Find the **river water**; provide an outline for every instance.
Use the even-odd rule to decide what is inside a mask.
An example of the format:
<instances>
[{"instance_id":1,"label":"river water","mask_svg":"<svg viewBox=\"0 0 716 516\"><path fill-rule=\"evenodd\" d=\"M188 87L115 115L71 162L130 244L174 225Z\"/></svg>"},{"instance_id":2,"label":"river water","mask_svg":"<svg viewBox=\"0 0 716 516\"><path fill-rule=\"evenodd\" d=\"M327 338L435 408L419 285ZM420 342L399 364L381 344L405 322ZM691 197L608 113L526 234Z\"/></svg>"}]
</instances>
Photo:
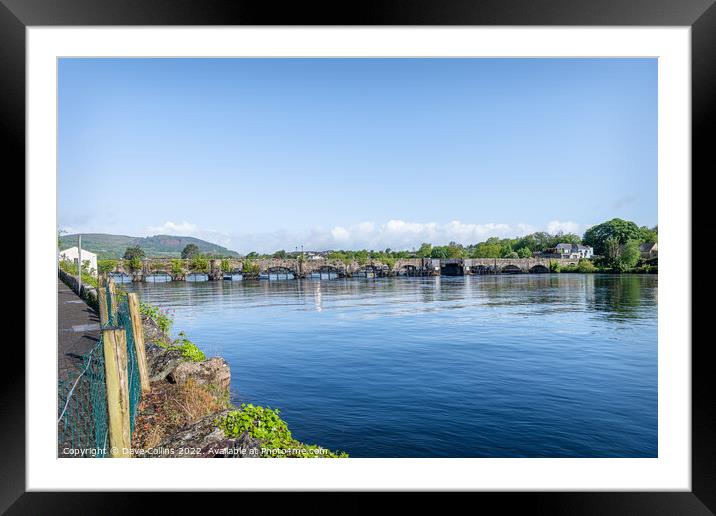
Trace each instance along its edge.
<instances>
[{"instance_id":1,"label":"river water","mask_svg":"<svg viewBox=\"0 0 716 516\"><path fill-rule=\"evenodd\" d=\"M232 400L279 408L296 439L348 452L351 457L656 457L657 450L657 275L545 274L541 275L265 281L174 282L124 285L146 301L171 310L175 319L173 334L181 330L209 355L222 355L232 367Z\"/></svg>"}]
</instances>

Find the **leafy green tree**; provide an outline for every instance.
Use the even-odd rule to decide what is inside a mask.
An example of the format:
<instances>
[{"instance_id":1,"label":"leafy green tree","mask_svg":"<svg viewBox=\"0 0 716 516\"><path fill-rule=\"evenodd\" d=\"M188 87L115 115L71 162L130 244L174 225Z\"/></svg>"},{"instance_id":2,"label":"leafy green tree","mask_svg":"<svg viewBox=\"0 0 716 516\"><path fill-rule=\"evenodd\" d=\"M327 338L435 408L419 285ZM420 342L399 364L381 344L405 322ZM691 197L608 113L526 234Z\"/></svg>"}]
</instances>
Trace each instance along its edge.
<instances>
[{"instance_id":1,"label":"leafy green tree","mask_svg":"<svg viewBox=\"0 0 716 516\"><path fill-rule=\"evenodd\" d=\"M139 259L140 261L145 258L145 252L138 246L131 246L126 248L123 257L124 260L131 260L135 258Z\"/></svg>"},{"instance_id":2,"label":"leafy green tree","mask_svg":"<svg viewBox=\"0 0 716 516\"><path fill-rule=\"evenodd\" d=\"M106 274L113 271L116 267L118 262L117 260L97 260L98 273L102 274Z\"/></svg>"},{"instance_id":3,"label":"leafy green tree","mask_svg":"<svg viewBox=\"0 0 716 516\"><path fill-rule=\"evenodd\" d=\"M274 251L273 258L278 259L285 259L287 256L287 252L284 250L279 250L275 252Z\"/></svg>"},{"instance_id":4,"label":"leafy green tree","mask_svg":"<svg viewBox=\"0 0 716 516\"><path fill-rule=\"evenodd\" d=\"M183 276L185 272L185 267L183 261L179 259L171 259L171 274L175 277Z\"/></svg>"},{"instance_id":5,"label":"leafy green tree","mask_svg":"<svg viewBox=\"0 0 716 516\"><path fill-rule=\"evenodd\" d=\"M642 226L639 230L640 235L639 240L643 243L654 243L658 242L658 226L654 226L653 228L649 228L646 226Z\"/></svg>"},{"instance_id":6,"label":"leafy green tree","mask_svg":"<svg viewBox=\"0 0 716 516\"><path fill-rule=\"evenodd\" d=\"M511 251L513 252L508 253L506 257L505 255L506 258L514 259L519 258L519 256L517 252Z\"/></svg>"},{"instance_id":7,"label":"leafy green tree","mask_svg":"<svg viewBox=\"0 0 716 516\"><path fill-rule=\"evenodd\" d=\"M634 222L622 220L623 219L615 218L608 221L592 227L585 232L583 239L584 244L593 247L595 254L605 255L607 251L606 243L608 239L615 239L620 245L624 245L630 240L640 240L640 232L639 228Z\"/></svg>"},{"instance_id":8,"label":"leafy green tree","mask_svg":"<svg viewBox=\"0 0 716 516\"><path fill-rule=\"evenodd\" d=\"M196 244L190 243L185 246L181 253L181 257L184 259L192 259L200 255L200 249Z\"/></svg>"},{"instance_id":9,"label":"leafy green tree","mask_svg":"<svg viewBox=\"0 0 716 516\"><path fill-rule=\"evenodd\" d=\"M603 252L605 264L613 269L617 269L619 268L621 253L621 247L618 239L614 237L610 237L605 240L603 247Z\"/></svg>"},{"instance_id":10,"label":"leafy green tree","mask_svg":"<svg viewBox=\"0 0 716 516\"><path fill-rule=\"evenodd\" d=\"M422 258L424 258L431 257L432 253L432 245L429 243L422 243L420 247L416 253L417 257Z\"/></svg>"},{"instance_id":11,"label":"leafy green tree","mask_svg":"<svg viewBox=\"0 0 716 516\"><path fill-rule=\"evenodd\" d=\"M440 259L448 259L449 257L449 253L447 247L448 246L436 246L432 248L431 253L431 258Z\"/></svg>"},{"instance_id":12,"label":"leafy green tree","mask_svg":"<svg viewBox=\"0 0 716 516\"><path fill-rule=\"evenodd\" d=\"M142 259L138 256L134 256L129 259L125 259L125 266L132 272L138 271L142 269L143 265Z\"/></svg>"},{"instance_id":13,"label":"leafy green tree","mask_svg":"<svg viewBox=\"0 0 716 516\"><path fill-rule=\"evenodd\" d=\"M462 245L455 242L450 242L446 247L447 254L449 259L462 258L466 256L466 253Z\"/></svg>"},{"instance_id":14,"label":"leafy green tree","mask_svg":"<svg viewBox=\"0 0 716 516\"><path fill-rule=\"evenodd\" d=\"M227 273L227 272L231 272L231 265L229 260L227 259L222 259L220 263L220 267L222 272Z\"/></svg>"},{"instance_id":15,"label":"leafy green tree","mask_svg":"<svg viewBox=\"0 0 716 516\"><path fill-rule=\"evenodd\" d=\"M191 260L189 268L195 272L207 273L209 269L209 262L205 257L197 256Z\"/></svg>"},{"instance_id":16,"label":"leafy green tree","mask_svg":"<svg viewBox=\"0 0 716 516\"><path fill-rule=\"evenodd\" d=\"M519 249L518 248L517 254L519 258L530 258L532 255L532 253L528 247L523 247Z\"/></svg>"},{"instance_id":17,"label":"leafy green tree","mask_svg":"<svg viewBox=\"0 0 716 516\"><path fill-rule=\"evenodd\" d=\"M630 240L621 246L621 250L619 262L619 271L627 271L635 267L640 257L639 244L638 240Z\"/></svg>"},{"instance_id":18,"label":"leafy green tree","mask_svg":"<svg viewBox=\"0 0 716 516\"><path fill-rule=\"evenodd\" d=\"M498 238L494 237L490 237L487 241L479 243L473 248L472 257L475 258L500 258L502 251L502 246Z\"/></svg>"},{"instance_id":19,"label":"leafy green tree","mask_svg":"<svg viewBox=\"0 0 716 516\"><path fill-rule=\"evenodd\" d=\"M260 272L260 268L259 264L248 258L243 261L242 268L242 273L252 275L258 274Z\"/></svg>"},{"instance_id":20,"label":"leafy green tree","mask_svg":"<svg viewBox=\"0 0 716 516\"><path fill-rule=\"evenodd\" d=\"M354 255L356 262L361 266L366 264L369 258L369 254L367 250L360 250L362 251L357 251Z\"/></svg>"},{"instance_id":21,"label":"leafy green tree","mask_svg":"<svg viewBox=\"0 0 716 516\"><path fill-rule=\"evenodd\" d=\"M386 265L392 271L394 267L396 262L396 259L392 257L387 255L384 255L380 258L380 262Z\"/></svg>"}]
</instances>

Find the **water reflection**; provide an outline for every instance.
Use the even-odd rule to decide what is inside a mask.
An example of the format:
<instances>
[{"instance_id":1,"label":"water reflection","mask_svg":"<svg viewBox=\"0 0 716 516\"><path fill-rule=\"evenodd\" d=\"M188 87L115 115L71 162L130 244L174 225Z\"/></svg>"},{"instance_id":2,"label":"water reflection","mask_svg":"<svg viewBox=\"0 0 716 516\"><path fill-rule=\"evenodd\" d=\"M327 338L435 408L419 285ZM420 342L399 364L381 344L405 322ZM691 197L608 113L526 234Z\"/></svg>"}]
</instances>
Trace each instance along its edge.
<instances>
[{"instance_id":1,"label":"water reflection","mask_svg":"<svg viewBox=\"0 0 716 516\"><path fill-rule=\"evenodd\" d=\"M175 318L173 332L184 330L205 352L223 355L232 367L231 399L279 407L298 439L348 451L353 457L655 457L657 452L657 275L524 274L507 276L437 277L271 281L225 281L130 284L125 288L139 292L143 300L171 310Z\"/></svg>"}]
</instances>

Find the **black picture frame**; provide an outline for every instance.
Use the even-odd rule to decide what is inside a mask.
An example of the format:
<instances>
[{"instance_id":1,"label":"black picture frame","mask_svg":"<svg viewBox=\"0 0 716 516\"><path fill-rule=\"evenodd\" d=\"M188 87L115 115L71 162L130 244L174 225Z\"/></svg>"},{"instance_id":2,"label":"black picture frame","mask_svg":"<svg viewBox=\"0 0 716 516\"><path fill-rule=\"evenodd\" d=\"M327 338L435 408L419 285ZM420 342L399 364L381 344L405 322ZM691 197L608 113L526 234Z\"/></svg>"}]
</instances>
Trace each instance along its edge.
<instances>
[{"instance_id":1,"label":"black picture frame","mask_svg":"<svg viewBox=\"0 0 716 516\"><path fill-rule=\"evenodd\" d=\"M692 179L710 172L711 135L716 123L716 0L451 0L371 1L322 4L297 2L278 8L274 3L213 0L0 0L0 129L5 147L6 176L16 172L16 177L25 177L25 28L31 26L176 25L442 25L691 26L692 76ZM499 503L502 510L518 507L541 514L713 514L716 510L716 388L708 355L711 339L692 340L692 492L479 493L479 497ZM0 510L12 514L124 514L137 511L137 501L144 506L159 498L145 493L25 493L25 419L25 357L21 347L7 345L4 359L16 365L2 372L1 442L5 444L0 462ZM184 506L193 494L170 493L160 498L165 509ZM332 495L321 495L322 505L333 506ZM311 493L298 495L311 504ZM217 508L223 500L214 498L211 505Z\"/></svg>"}]
</instances>

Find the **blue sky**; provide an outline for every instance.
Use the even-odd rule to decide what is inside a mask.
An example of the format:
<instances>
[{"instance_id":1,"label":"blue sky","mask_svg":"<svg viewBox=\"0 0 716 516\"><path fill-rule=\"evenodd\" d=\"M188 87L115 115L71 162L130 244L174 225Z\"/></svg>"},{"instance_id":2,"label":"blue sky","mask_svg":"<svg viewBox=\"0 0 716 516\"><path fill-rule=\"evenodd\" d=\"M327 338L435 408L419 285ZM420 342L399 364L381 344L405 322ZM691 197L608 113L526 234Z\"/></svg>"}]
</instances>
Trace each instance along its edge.
<instances>
[{"instance_id":1,"label":"blue sky","mask_svg":"<svg viewBox=\"0 0 716 516\"><path fill-rule=\"evenodd\" d=\"M287 249L373 248L411 249L424 241L474 243L492 236L516 236L539 230L582 232L589 226L617 216L650 226L657 223L657 59L61 59L59 65L59 164L58 177L59 227L71 232L102 232L140 236L162 233L197 236L242 252Z\"/></svg>"}]
</instances>

